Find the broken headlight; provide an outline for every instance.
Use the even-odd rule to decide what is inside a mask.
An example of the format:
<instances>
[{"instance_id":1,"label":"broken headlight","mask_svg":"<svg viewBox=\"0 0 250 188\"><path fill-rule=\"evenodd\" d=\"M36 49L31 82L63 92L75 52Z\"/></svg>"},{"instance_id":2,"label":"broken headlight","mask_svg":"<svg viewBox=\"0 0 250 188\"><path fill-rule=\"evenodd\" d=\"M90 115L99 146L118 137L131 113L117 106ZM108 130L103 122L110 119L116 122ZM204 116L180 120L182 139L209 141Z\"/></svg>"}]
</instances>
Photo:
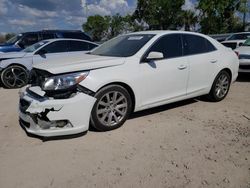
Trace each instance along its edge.
<instances>
[{"instance_id":1,"label":"broken headlight","mask_svg":"<svg viewBox=\"0 0 250 188\"><path fill-rule=\"evenodd\" d=\"M57 76L47 78L42 85L42 89L45 91L51 91L66 90L74 87L82 81L88 76L89 71L84 71L86 72L81 72L75 73L65 74Z\"/></svg>"}]
</instances>

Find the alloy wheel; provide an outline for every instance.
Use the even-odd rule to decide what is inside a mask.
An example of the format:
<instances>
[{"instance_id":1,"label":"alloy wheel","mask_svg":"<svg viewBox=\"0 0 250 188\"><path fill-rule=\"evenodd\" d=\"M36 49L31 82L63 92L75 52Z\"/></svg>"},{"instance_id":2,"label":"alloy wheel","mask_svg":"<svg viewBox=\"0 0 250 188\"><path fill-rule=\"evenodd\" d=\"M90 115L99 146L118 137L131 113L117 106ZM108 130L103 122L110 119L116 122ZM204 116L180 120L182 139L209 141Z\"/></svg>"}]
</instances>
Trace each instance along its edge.
<instances>
[{"instance_id":1,"label":"alloy wheel","mask_svg":"<svg viewBox=\"0 0 250 188\"><path fill-rule=\"evenodd\" d=\"M97 104L97 112L96 110L98 120L103 124L107 126L115 126L122 121L125 116L126 116L128 107L128 102L124 94L118 91L112 91L107 93L103 96L102 97Z\"/></svg>"},{"instance_id":2,"label":"alloy wheel","mask_svg":"<svg viewBox=\"0 0 250 188\"><path fill-rule=\"evenodd\" d=\"M10 88L19 88L25 86L28 82L28 75L26 69L22 67L18 66L11 66L7 68L2 72L2 81L5 87Z\"/></svg>"}]
</instances>

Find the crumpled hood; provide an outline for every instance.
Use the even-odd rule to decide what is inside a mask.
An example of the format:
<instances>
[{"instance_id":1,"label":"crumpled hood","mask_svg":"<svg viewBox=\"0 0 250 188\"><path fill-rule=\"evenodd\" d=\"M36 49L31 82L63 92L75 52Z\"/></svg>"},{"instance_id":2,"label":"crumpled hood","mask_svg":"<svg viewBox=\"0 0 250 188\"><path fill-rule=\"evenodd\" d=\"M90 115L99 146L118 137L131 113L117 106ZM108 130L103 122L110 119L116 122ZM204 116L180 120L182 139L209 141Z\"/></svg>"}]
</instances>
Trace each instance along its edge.
<instances>
[{"instance_id":1,"label":"crumpled hood","mask_svg":"<svg viewBox=\"0 0 250 188\"><path fill-rule=\"evenodd\" d=\"M68 56L57 58L59 57L53 58L45 59L45 62L34 65L33 68L40 69L47 71L53 74L57 74L71 72L81 71L94 69L106 67L115 66L123 64L125 60L125 58L116 57L102 56L93 55L85 54L81 54L67 55Z\"/></svg>"},{"instance_id":2,"label":"crumpled hood","mask_svg":"<svg viewBox=\"0 0 250 188\"><path fill-rule=\"evenodd\" d=\"M21 58L25 56L26 54L26 52L10 52L6 53L0 53L0 60L8 59Z\"/></svg>"}]
</instances>

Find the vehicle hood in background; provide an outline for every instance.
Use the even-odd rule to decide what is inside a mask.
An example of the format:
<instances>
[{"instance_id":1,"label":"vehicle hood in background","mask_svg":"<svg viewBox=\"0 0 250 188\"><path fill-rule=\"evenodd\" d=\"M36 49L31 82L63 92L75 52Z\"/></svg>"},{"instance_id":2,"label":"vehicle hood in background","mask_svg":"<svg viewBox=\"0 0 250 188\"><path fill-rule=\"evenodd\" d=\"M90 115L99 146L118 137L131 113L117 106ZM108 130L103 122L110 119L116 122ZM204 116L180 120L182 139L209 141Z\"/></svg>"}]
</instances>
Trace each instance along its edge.
<instances>
[{"instance_id":1,"label":"vehicle hood in background","mask_svg":"<svg viewBox=\"0 0 250 188\"><path fill-rule=\"evenodd\" d=\"M17 52L22 50L23 49L15 45L11 44L1 44L0 47L0 52Z\"/></svg>"},{"instance_id":2,"label":"vehicle hood in background","mask_svg":"<svg viewBox=\"0 0 250 188\"><path fill-rule=\"evenodd\" d=\"M250 55L250 46L242 46L237 49L237 51L240 53L238 54L243 54Z\"/></svg>"},{"instance_id":3,"label":"vehicle hood in background","mask_svg":"<svg viewBox=\"0 0 250 188\"><path fill-rule=\"evenodd\" d=\"M6 53L0 53L0 60L10 59L21 58L25 56L26 54L26 52L10 52Z\"/></svg>"},{"instance_id":4,"label":"vehicle hood in background","mask_svg":"<svg viewBox=\"0 0 250 188\"><path fill-rule=\"evenodd\" d=\"M125 58L117 57L102 56L92 55L82 53L80 54L65 55L65 57L55 58L49 58L42 63L37 64L33 66L34 68L39 69L45 70L53 74L59 74L63 73L81 71L94 69L107 67L120 65L124 63Z\"/></svg>"}]
</instances>

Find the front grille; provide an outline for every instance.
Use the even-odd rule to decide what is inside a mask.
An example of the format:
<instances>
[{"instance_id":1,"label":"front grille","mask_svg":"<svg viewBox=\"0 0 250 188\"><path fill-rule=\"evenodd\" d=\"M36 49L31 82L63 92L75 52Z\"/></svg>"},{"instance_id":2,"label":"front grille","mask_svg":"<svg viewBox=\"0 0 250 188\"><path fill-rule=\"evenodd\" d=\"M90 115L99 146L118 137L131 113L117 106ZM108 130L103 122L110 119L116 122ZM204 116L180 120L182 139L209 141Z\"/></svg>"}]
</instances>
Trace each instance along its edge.
<instances>
[{"instance_id":1,"label":"front grille","mask_svg":"<svg viewBox=\"0 0 250 188\"><path fill-rule=\"evenodd\" d=\"M26 111L30 105L30 102L29 102L24 99L20 99L19 102L19 108L21 112L26 114L27 112Z\"/></svg>"},{"instance_id":2,"label":"front grille","mask_svg":"<svg viewBox=\"0 0 250 188\"><path fill-rule=\"evenodd\" d=\"M242 69L250 69L250 65L240 65L239 68Z\"/></svg>"}]
</instances>

